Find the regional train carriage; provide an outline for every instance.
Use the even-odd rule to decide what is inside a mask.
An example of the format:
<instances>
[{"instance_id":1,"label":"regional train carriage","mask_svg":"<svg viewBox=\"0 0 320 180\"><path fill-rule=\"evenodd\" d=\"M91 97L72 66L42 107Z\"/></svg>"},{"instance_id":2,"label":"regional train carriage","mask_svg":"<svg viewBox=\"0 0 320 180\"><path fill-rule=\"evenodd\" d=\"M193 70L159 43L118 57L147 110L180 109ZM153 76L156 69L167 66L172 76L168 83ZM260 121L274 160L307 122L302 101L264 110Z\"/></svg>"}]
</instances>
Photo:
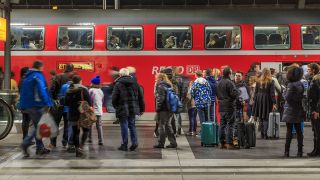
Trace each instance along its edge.
<instances>
[{"instance_id":1,"label":"regional train carriage","mask_svg":"<svg viewBox=\"0 0 320 180\"><path fill-rule=\"evenodd\" d=\"M38 59L45 62L45 74L48 80L50 70L62 72L66 63L73 63L76 69L82 77L84 84L89 85L90 79L96 75L100 75L104 83L112 81L109 70L113 67L123 67L132 66L136 68L138 81L143 86L145 91L147 112L154 112L154 99L153 95L154 75L167 66L176 66L185 75L192 76L196 70L210 68L219 68L223 65L229 65L235 70L247 71L252 62L261 62L263 66L272 66L280 70L283 63L300 62L308 63L320 60L320 41L319 37L320 27L320 13L316 10L290 10L278 9L274 10L258 9L210 9L206 10L72 10L12 10L12 33L11 38L12 60L12 69L17 75L21 67L31 65L32 61ZM0 61L3 65L3 55Z\"/></svg>"}]
</instances>

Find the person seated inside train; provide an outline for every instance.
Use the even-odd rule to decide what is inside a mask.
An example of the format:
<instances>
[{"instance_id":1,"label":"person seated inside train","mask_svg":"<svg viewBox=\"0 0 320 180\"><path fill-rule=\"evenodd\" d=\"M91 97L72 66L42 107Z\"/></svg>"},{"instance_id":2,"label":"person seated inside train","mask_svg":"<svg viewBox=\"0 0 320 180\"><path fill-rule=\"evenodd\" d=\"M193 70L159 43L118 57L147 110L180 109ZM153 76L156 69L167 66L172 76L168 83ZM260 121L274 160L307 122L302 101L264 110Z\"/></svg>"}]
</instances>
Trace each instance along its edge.
<instances>
[{"instance_id":1,"label":"person seated inside train","mask_svg":"<svg viewBox=\"0 0 320 180\"><path fill-rule=\"evenodd\" d=\"M119 50L120 49L119 42L119 38L117 36L113 35L110 37L110 41L108 45L108 49L113 50Z\"/></svg>"},{"instance_id":2,"label":"person seated inside train","mask_svg":"<svg viewBox=\"0 0 320 180\"><path fill-rule=\"evenodd\" d=\"M16 45L17 41L12 33L11 36L10 48L14 48Z\"/></svg>"},{"instance_id":3,"label":"person seated inside train","mask_svg":"<svg viewBox=\"0 0 320 180\"><path fill-rule=\"evenodd\" d=\"M173 36L171 36L166 39L166 43L164 47L165 48L175 48L175 37Z\"/></svg>"},{"instance_id":4,"label":"person seated inside train","mask_svg":"<svg viewBox=\"0 0 320 180\"><path fill-rule=\"evenodd\" d=\"M190 49L192 45L190 44L192 44L191 41L191 37L190 33L186 33L182 46L182 48L189 49Z\"/></svg>"},{"instance_id":5,"label":"person seated inside train","mask_svg":"<svg viewBox=\"0 0 320 180\"><path fill-rule=\"evenodd\" d=\"M316 44L320 44L320 33L318 29L317 30L316 26L307 26L306 30L306 34L312 34L314 38L315 41L313 42Z\"/></svg>"},{"instance_id":6,"label":"person seated inside train","mask_svg":"<svg viewBox=\"0 0 320 180\"><path fill-rule=\"evenodd\" d=\"M138 48L138 44L137 37L136 36L132 36L129 42L128 43L128 48Z\"/></svg>"},{"instance_id":7,"label":"person seated inside train","mask_svg":"<svg viewBox=\"0 0 320 180\"><path fill-rule=\"evenodd\" d=\"M61 43L60 44L59 49L69 49L69 42L70 44L69 39L67 36L64 36L62 39Z\"/></svg>"},{"instance_id":8,"label":"person seated inside train","mask_svg":"<svg viewBox=\"0 0 320 180\"><path fill-rule=\"evenodd\" d=\"M30 41L30 39L28 35L26 34L24 34L21 38L21 47L25 49L37 49L36 45L35 47L35 43L34 41Z\"/></svg>"},{"instance_id":9,"label":"person seated inside train","mask_svg":"<svg viewBox=\"0 0 320 180\"><path fill-rule=\"evenodd\" d=\"M219 35L216 33L210 33L209 36L209 41L206 46L208 47L206 48L215 48L216 44L216 42L219 38Z\"/></svg>"},{"instance_id":10,"label":"person seated inside train","mask_svg":"<svg viewBox=\"0 0 320 180\"><path fill-rule=\"evenodd\" d=\"M233 45L230 47L233 49L240 49L241 47L241 39L240 34L238 35L236 35L234 39Z\"/></svg>"}]
</instances>

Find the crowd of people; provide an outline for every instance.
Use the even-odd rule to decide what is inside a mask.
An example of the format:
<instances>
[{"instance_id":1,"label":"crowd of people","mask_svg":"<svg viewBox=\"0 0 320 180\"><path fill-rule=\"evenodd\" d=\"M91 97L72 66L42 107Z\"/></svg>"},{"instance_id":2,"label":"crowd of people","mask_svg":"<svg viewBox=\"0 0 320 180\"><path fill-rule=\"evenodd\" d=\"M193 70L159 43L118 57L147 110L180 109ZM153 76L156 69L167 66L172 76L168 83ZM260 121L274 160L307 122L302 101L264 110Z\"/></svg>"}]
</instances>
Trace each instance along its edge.
<instances>
[{"instance_id":1,"label":"crowd of people","mask_svg":"<svg viewBox=\"0 0 320 180\"><path fill-rule=\"evenodd\" d=\"M303 138L302 125L304 121L311 120L314 137L314 150L307 155L311 157L320 156L320 125L319 121L320 103L320 68L318 64L310 63L306 74L301 66L295 63L285 68L284 72L276 73L274 69L264 68L261 72L260 63L253 63L246 74L240 71L234 71L228 66L222 66L220 70L209 68L203 71L196 71L194 79L181 74L178 68L172 67L163 69L155 77L154 91L156 110L154 135L158 140L154 148L165 148L165 142L167 137L170 143L166 148L177 148L178 144L176 137L182 134L182 123L181 112L187 112L189 116L189 131L186 135L195 136L200 136L197 120L198 115L201 124L208 121L217 122L220 117L220 148L230 150L239 149L238 130L237 123L244 121L254 121L259 122L259 128L262 139L269 139L268 132L269 113L277 111L281 113L282 121L286 122L287 130L284 156L289 157L290 145L295 132L298 142L298 157L303 156ZM51 113L57 125L64 119L64 126L61 145L71 153L75 153L77 157L86 156L83 147L89 137L88 143L92 143L92 127L79 126L79 121L81 114L79 110L79 104L85 101L91 106L96 117L96 127L98 134L98 144L104 146L103 129L101 120L104 97L100 84L100 76L92 77L90 89L83 85L81 78L73 69L73 64L67 64L64 73L58 74L52 74L51 84L49 86L42 72L44 64L40 61L35 61L30 69L26 67L21 69L21 79L18 85L20 94L19 108L23 114L23 137L22 150L26 157L30 156L28 149L34 138L36 145L36 154L46 154L57 146L57 137L51 138L49 146L45 147L41 139L35 137L38 123L44 113ZM138 142L135 124L136 118L144 113L145 107L143 88L137 81L134 67L127 67L120 70L116 69L117 73L113 73L114 82L112 84L112 104L115 110L117 121L120 125L122 141L119 150L124 151L135 151L138 147ZM172 102L171 91L176 95L180 103L178 110L173 111L171 106ZM128 129L131 137L131 145L128 149ZM33 121L34 129L29 129L30 121ZM83 133L80 139L80 129ZM30 87L35 91L29 91Z\"/></svg>"}]
</instances>

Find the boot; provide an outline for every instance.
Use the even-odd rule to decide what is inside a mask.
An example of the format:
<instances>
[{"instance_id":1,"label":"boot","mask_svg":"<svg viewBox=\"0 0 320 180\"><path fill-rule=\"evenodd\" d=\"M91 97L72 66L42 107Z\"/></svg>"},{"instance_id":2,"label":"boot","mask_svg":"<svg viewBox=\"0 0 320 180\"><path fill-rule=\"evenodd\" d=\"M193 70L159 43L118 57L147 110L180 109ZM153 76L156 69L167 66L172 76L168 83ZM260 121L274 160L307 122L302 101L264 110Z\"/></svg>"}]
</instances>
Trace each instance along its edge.
<instances>
[{"instance_id":1,"label":"boot","mask_svg":"<svg viewBox=\"0 0 320 180\"><path fill-rule=\"evenodd\" d=\"M315 157L319 155L319 153L317 149L317 145L318 147L316 140L314 140L314 148L312 152L308 153L307 154L308 157Z\"/></svg>"},{"instance_id":2,"label":"boot","mask_svg":"<svg viewBox=\"0 0 320 180\"><path fill-rule=\"evenodd\" d=\"M226 140L222 140L220 145L220 149L227 149L227 147L225 141Z\"/></svg>"},{"instance_id":3,"label":"boot","mask_svg":"<svg viewBox=\"0 0 320 180\"><path fill-rule=\"evenodd\" d=\"M78 148L76 150L76 157L86 158L84 157L86 156L82 149Z\"/></svg>"},{"instance_id":4,"label":"boot","mask_svg":"<svg viewBox=\"0 0 320 180\"><path fill-rule=\"evenodd\" d=\"M289 157L290 148L290 144L286 144L285 147L284 157Z\"/></svg>"},{"instance_id":5,"label":"boot","mask_svg":"<svg viewBox=\"0 0 320 180\"><path fill-rule=\"evenodd\" d=\"M226 147L226 149L231 150L235 150L239 148L237 148L232 144L227 144Z\"/></svg>"},{"instance_id":6,"label":"boot","mask_svg":"<svg viewBox=\"0 0 320 180\"><path fill-rule=\"evenodd\" d=\"M298 148L297 158L298 156L299 158L303 157L303 145L299 145Z\"/></svg>"}]
</instances>

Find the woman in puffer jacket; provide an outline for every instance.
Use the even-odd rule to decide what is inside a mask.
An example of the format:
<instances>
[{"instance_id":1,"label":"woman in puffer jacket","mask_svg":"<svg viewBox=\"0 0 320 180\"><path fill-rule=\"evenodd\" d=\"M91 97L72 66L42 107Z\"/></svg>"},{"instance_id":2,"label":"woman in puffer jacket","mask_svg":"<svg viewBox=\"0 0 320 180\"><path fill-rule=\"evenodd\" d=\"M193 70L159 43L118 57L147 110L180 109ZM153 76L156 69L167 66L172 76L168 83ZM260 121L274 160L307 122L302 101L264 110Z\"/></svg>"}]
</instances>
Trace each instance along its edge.
<instances>
[{"instance_id":1,"label":"woman in puffer jacket","mask_svg":"<svg viewBox=\"0 0 320 180\"><path fill-rule=\"evenodd\" d=\"M303 153L303 136L301 128L301 121L303 121L304 111L303 113L302 98L303 100L304 87L303 83L299 80L301 80L303 76L303 69L296 66L292 66L288 68L287 78L289 82L289 83L284 93L285 104L284 107L283 119L286 123L287 129L286 138L285 151L284 155L285 157L289 157L290 146L292 138L292 131L293 125L296 130L297 134L298 146L298 150L297 157L302 157Z\"/></svg>"}]
</instances>

